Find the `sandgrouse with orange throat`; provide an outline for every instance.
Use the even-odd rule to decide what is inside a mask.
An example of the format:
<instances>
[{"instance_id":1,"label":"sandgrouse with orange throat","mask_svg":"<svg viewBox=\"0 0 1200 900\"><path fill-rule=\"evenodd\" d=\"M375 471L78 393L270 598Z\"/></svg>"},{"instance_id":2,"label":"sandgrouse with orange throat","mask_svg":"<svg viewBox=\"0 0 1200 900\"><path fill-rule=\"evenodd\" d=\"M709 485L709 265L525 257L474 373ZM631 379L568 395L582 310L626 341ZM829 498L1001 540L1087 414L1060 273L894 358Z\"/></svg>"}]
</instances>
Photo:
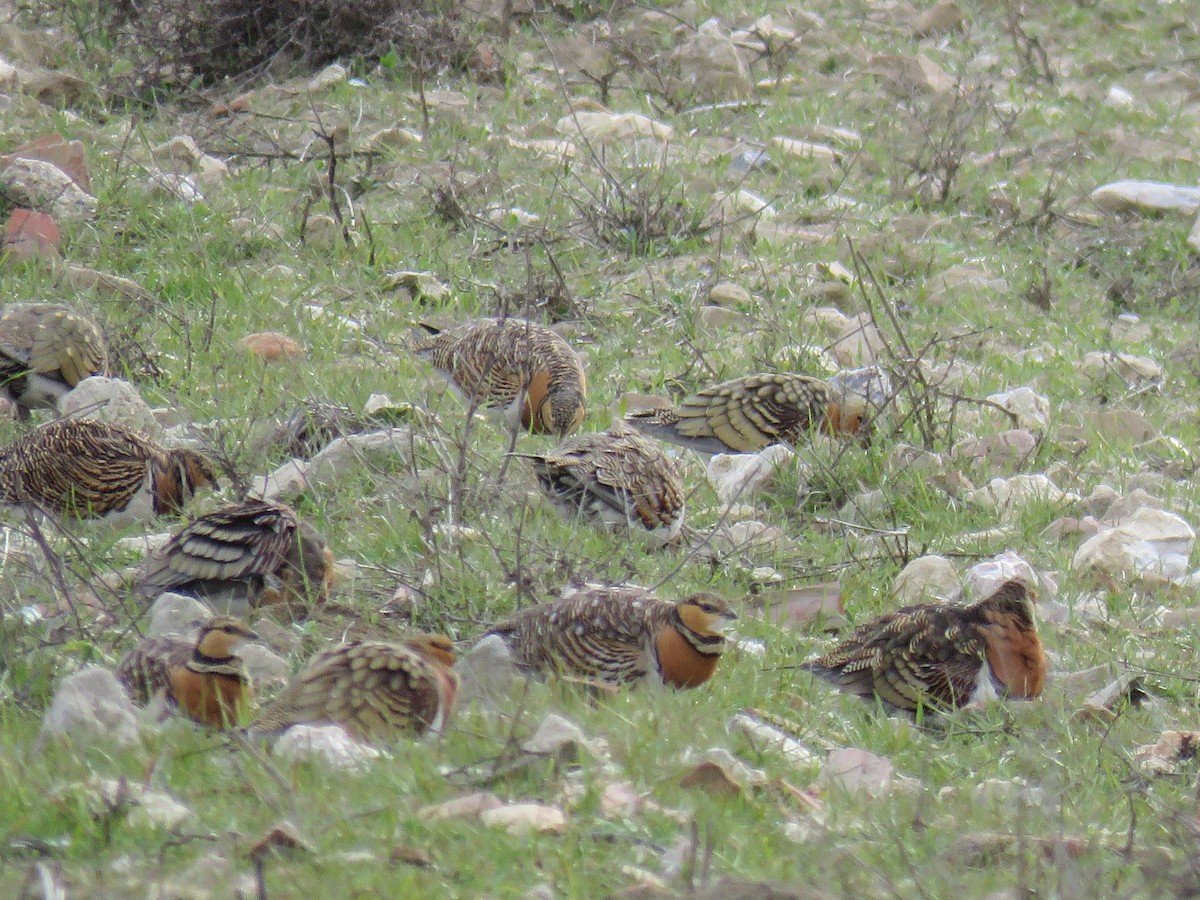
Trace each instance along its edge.
<instances>
[{"instance_id":1,"label":"sandgrouse with orange throat","mask_svg":"<svg viewBox=\"0 0 1200 900\"><path fill-rule=\"evenodd\" d=\"M584 418L588 384L581 359L561 335L546 327L526 320L511 318L482 318L439 331L428 325L420 326L432 333L414 344L413 352L430 362L468 402L501 412L511 426L534 432L563 436L577 429Z\"/></svg>"},{"instance_id":2,"label":"sandgrouse with orange throat","mask_svg":"<svg viewBox=\"0 0 1200 900\"><path fill-rule=\"evenodd\" d=\"M725 647L724 629L736 616L724 599L709 593L697 593L674 602L659 598L646 589L630 586L586 586L554 601L525 609L486 632L504 639L518 668L530 674L556 674L614 685L637 682L659 683L676 688L694 688L712 677Z\"/></svg>"},{"instance_id":3,"label":"sandgrouse with orange throat","mask_svg":"<svg viewBox=\"0 0 1200 900\"><path fill-rule=\"evenodd\" d=\"M207 621L193 642L172 635L144 640L124 658L117 671L117 678L127 689L136 705L143 706L161 695L169 706L201 724L221 729L236 725L247 710L251 699L251 688L241 660L235 652L243 641L258 639L258 635L237 618L220 616Z\"/></svg>"},{"instance_id":4,"label":"sandgrouse with orange throat","mask_svg":"<svg viewBox=\"0 0 1200 900\"><path fill-rule=\"evenodd\" d=\"M1036 629L1032 604L1025 586L1016 580L1007 582L989 596L970 605L955 603L922 604L901 608L857 627L851 635L825 654L802 666L843 691L867 698L876 696L891 708L913 712L923 707L932 711L956 708L994 697L1033 699L1041 695L1047 674L1047 659Z\"/></svg>"}]
</instances>

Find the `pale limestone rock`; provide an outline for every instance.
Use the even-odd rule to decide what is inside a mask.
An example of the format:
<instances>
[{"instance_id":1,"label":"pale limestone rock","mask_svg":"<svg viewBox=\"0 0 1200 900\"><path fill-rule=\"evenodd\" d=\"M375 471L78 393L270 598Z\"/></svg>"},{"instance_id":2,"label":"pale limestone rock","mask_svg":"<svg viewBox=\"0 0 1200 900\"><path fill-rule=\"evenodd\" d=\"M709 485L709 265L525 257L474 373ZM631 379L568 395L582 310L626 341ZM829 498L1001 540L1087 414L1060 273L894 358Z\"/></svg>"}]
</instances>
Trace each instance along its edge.
<instances>
[{"instance_id":1,"label":"pale limestone rock","mask_svg":"<svg viewBox=\"0 0 1200 900\"><path fill-rule=\"evenodd\" d=\"M1091 199L1099 208L1112 212L1179 212L1186 215L1195 215L1200 209L1200 187L1196 187L1148 181L1121 181L1099 187L1092 192Z\"/></svg>"},{"instance_id":2,"label":"pale limestone rock","mask_svg":"<svg viewBox=\"0 0 1200 900\"><path fill-rule=\"evenodd\" d=\"M1031 595L1038 595L1040 599L1047 599L1056 593L1056 586L1050 577L1041 577L1029 562L1013 551L1006 551L989 560L984 560L972 566L965 575L966 595L973 600L980 600L992 595L1006 582L1015 580L1023 584ZM1044 582L1047 590L1042 591L1039 586Z\"/></svg>"},{"instance_id":3,"label":"pale limestone rock","mask_svg":"<svg viewBox=\"0 0 1200 900\"><path fill-rule=\"evenodd\" d=\"M932 600L952 600L961 595L962 589L960 578L954 565L946 558L936 555L927 555L910 561L897 576L892 586L892 593L899 607Z\"/></svg>"},{"instance_id":4,"label":"pale limestone rock","mask_svg":"<svg viewBox=\"0 0 1200 900\"><path fill-rule=\"evenodd\" d=\"M892 790L893 768L890 760L865 750L853 748L842 748L831 752L824 763L816 780L818 786L828 789L839 789L851 794L858 794L873 798L885 797Z\"/></svg>"},{"instance_id":5,"label":"pale limestone rock","mask_svg":"<svg viewBox=\"0 0 1200 900\"><path fill-rule=\"evenodd\" d=\"M153 439L157 439L163 431L152 411L135 386L124 380L102 376L93 376L83 380L59 399L58 408L64 417L84 418L125 425Z\"/></svg>"},{"instance_id":6,"label":"pale limestone rock","mask_svg":"<svg viewBox=\"0 0 1200 900\"><path fill-rule=\"evenodd\" d=\"M1073 559L1072 567L1077 570L1094 570L1111 576L1128 575L1157 580L1171 580L1185 576L1195 540L1195 533L1191 526L1178 515L1154 508L1142 508L1116 525L1099 533L1079 547Z\"/></svg>"},{"instance_id":7,"label":"pale limestone rock","mask_svg":"<svg viewBox=\"0 0 1200 900\"><path fill-rule=\"evenodd\" d=\"M0 186L9 200L18 205L48 212L61 222L71 222L90 219L95 211L96 199L85 191L67 174L50 162L22 157L9 157L0 170Z\"/></svg>"},{"instance_id":8,"label":"pale limestone rock","mask_svg":"<svg viewBox=\"0 0 1200 900\"><path fill-rule=\"evenodd\" d=\"M1028 506L1035 503L1050 503L1060 505L1076 503L1081 499L1077 494L1060 490L1045 474L1035 473L993 478L988 484L966 495L967 501L998 513L1003 521L1012 521Z\"/></svg>"},{"instance_id":9,"label":"pale limestone rock","mask_svg":"<svg viewBox=\"0 0 1200 900\"><path fill-rule=\"evenodd\" d=\"M683 93L692 99L702 101L717 101L749 97L753 89L747 62L733 40L716 19L709 19L703 23L670 54L683 82Z\"/></svg>"},{"instance_id":10,"label":"pale limestone rock","mask_svg":"<svg viewBox=\"0 0 1200 900\"><path fill-rule=\"evenodd\" d=\"M86 747L99 740L112 742L119 746L129 746L138 742L138 716L130 698L111 671L98 666L88 666L65 678L59 686L52 702L45 715L38 739L39 745L50 739L63 739Z\"/></svg>"},{"instance_id":11,"label":"pale limestone rock","mask_svg":"<svg viewBox=\"0 0 1200 900\"><path fill-rule=\"evenodd\" d=\"M1049 399L1037 393L1027 386L1022 386L1011 390L990 395L986 399L1012 413L1016 416L1018 426L1034 431L1039 431L1047 426L1051 409Z\"/></svg>"},{"instance_id":12,"label":"pale limestone rock","mask_svg":"<svg viewBox=\"0 0 1200 900\"><path fill-rule=\"evenodd\" d=\"M519 677L511 652L503 639L497 635L486 635L455 663L454 669L460 679L459 696L463 702L473 699L491 700L510 693L514 680Z\"/></svg>"},{"instance_id":13,"label":"pale limestone rock","mask_svg":"<svg viewBox=\"0 0 1200 900\"><path fill-rule=\"evenodd\" d=\"M794 451L783 445L772 445L757 453L747 454L716 454L710 458L706 470L707 478L723 503L728 504L770 489L777 480L779 469L796 458Z\"/></svg>"},{"instance_id":14,"label":"pale limestone rock","mask_svg":"<svg viewBox=\"0 0 1200 900\"><path fill-rule=\"evenodd\" d=\"M338 725L311 726L307 725L294 725L281 735L272 748L272 756L291 762L313 761L332 769L354 772L362 771L383 754L375 748L358 742Z\"/></svg>"},{"instance_id":15,"label":"pale limestone rock","mask_svg":"<svg viewBox=\"0 0 1200 900\"><path fill-rule=\"evenodd\" d=\"M149 622L146 629L146 636L152 638L167 635L172 635L191 639L197 635L200 627L214 615L210 607L194 597L168 591L161 594L154 601L149 611Z\"/></svg>"},{"instance_id":16,"label":"pale limestone rock","mask_svg":"<svg viewBox=\"0 0 1200 900\"><path fill-rule=\"evenodd\" d=\"M580 110L559 119L556 125L558 132L566 134L581 133L588 141L603 142L643 137L663 141L671 141L675 130L670 126L636 113L614 113Z\"/></svg>"}]
</instances>

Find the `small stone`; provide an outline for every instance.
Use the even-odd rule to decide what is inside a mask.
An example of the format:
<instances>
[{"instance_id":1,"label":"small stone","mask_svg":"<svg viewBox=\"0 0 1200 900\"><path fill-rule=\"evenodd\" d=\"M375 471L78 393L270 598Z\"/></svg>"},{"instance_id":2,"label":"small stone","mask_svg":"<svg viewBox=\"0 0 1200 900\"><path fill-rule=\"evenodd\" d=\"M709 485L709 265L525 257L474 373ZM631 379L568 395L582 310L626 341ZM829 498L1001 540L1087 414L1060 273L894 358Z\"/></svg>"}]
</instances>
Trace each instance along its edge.
<instances>
[{"instance_id":1,"label":"small stone","mask_svg":"<svg viewBox=\"0 0 1200 900\"><path fill-rule=\"evenodd\" d=\"M15 259L24 260L35 258L53 259L57 257L62 238L61 232L53 217L47 214L25 209L19 208L12 211L5 225L3 239L0 243L0 255L8 255Z\"/></svg>"},{"instance_id":2,"label":"small stone","mask_svg":"<svg viewBox=\"0 0 1200 900\"><path fill-rule=\"evenodd\" d=\"M376 151L390 148L393 149L421 145L424 136L416 132L397 126L393 126L376 132L369 136L365 142L367 149Z\"/></svg>"},{"instance_id":3,"label":"small stone","mask_svg":"<svg viewBox=\"0 0 1200 900\"><path fill-rule=\"evenodd\" d=\"M913 36L920 38L934 36L962 29L966 22L966 17L961 9L954 0L941 0L919 13L913 22L912 28Z\"/></svg>"},{"instance_id":4,"label":"small stone","mask_svg":"<svg viewBox=\"0 0 1200 900\"><path fill-rule=\"evenodd\" d=\"M85 193L92 194L90 174L87 166L83 144L78 140L68 141L59 134L54 133L39 137L14 149L7 157L0 157L0 167L8 157L21 157L27 159L37 159L53 164L72 179Z\"/></svg>"},{"instance_id":5,"label":"small stone","mask_svg":"<svg viewBox=\"0 0 1200 900\"><path fill-rule=\"evenodd\" d=\"M729 282L720 282L712 287L709 292L708 301L711 305L725 307L741 306L750 305L752 301L751 293L742 286Z\"/></svg>"},{"instance_id":6,"label":"small stone","mask_svg":"<svg viewBox=\"0 0 1200 900\"><path fill-rule=\"evenodd\" d=\"M682 82L681 93L695 101L716 101L749 97L753 89L747 62L731 37L715 18L704 22L671 52L671 60L677 68Z\"/></svg>"},{"instance_id":7,"label":"small stone","mask_svg":"<svg viewBox=\"0 0 1200 900\"><path fill-rule=\"evenodd\" d=\"M120 746L129 746L138 742L138 717L131 700L112 672L99 666L88 666L65 678L59 686L44 718L38 740L40 744L49 739L59 738L87 746L99 741L110 741Z\"/></svg>"},{"instance_id":8,"label":"small stone","mask_svg":"<svg viewBox=\"0 0 1200 900\"><path fill-rule=\"evenodd\" d=\"M962 594L962 585L956 569L948 559L937 555L926 555L910 561L896 577L891 590L898 606L902 606L933 600L953 600Z\"/></svg>"},{"instance_id":9,"label":"small stone","mask_svg":"<svg viewBox=\"0 0 1200 900\"><path fill-rule=\"evenodd\" d=\"M1187 239L1188 244L1195 252L1200 253L1200 217L1198 217L1191 230Z\"/></svg>"},{"instance_id":10,"label":"small stone","mask_svg":"<svg viewBox=\"0 0 1200 900\"><path fill-rule=\"evenodd\" d=\"M229 178L229 166L223 161L215 157L204 154L196 164L198 181L202 184L215 187Z\"/></svg>"},{"instance_id":11,"label":"small stone","mask_svg":"<svg viewBox=\"0 0 1200 900\"><path fill-rule=\"evenodd\" d=\"M560 833L566 829L566 816L558 806L534 803L515 803L483 811L479 816L480 820L484 825L503 828L511 834L522 835L533 832L544 833Z\"/></svg>"},{"instance_id":12,"label":"small stone","mask_svg":"<svg viewBox=\"0 0 1200 900\"><path fill-rule=\"evenodd\" d=\"M480 640L455 664L454 669L460 679L459 695L464 703L473 698L491 699L507 694L518 675L511 652L503 639L497 635L487 635Z\"/></svg>"},{"instance_id":13,"label":"small stone","mask_svg":"<svg viewBox=\"0 0 1200 900\"><path fill-rule=\"evenodd\" d=\"M1109 576L1130 575L1153 580L1170 580L1185 576L1195 540L1195 533L1191 526L1178 515L1158 509L1143 508L1113 527L1102 531L1078 547L1071 566L1077 570L1095 570Z\"/></svg>"},{"instance_id":14,"label":"small stone","mask_svg":"<svg viewBox=\"0 0 1200 900\"><path fill-rule=\"evenodd\" d=\"M1150 358L1124 353L1092 351L1085 355L1079 366L1081 373L1094 380L1100 380L1113 372L1131 386L1138 387L1154 383L1161 383L1164 377L1164 370L1161 364Z\"/></svg>"},{"instance_id":15,"label":"small stone","mask_svg":"<svg viewBox=\"0 0 1200 900\"><path fill-rule=\"evenodd\" d=\"M1194 216L1200 209L1200 188L1166 183L1142 181L1121 181L1099 187L1092 192L1091 199L1101 209L1116 213L1133 212L1154 213L1161 212L1177 212Z\"/></svg>"},{"instance_id":16,"label":"small stone","mask_svg":"<svg viewBox=\"0 0 1200 900\"><path fill-rule=\"evenodd\" d=\"M868 313L862 313L847 320L846 325L830 350L839 364L846 367L872 365L884 347L884 339Z\"/></svg>"},{"instance_id":17,"label":"small stone","mask_svg":"<svg viewBox=\"0 0 1200 900\"><path fill-rule=\"evenodd\" d=\"M956 81L931 59L923 54L911 55L883 55L873 56L867 63L866 72L886 78L905 90L918 90L934 94L941 94L953 90Z\"/></svg>"},{"instance_id":18,"label":"small stone","mask_svg":"<svg viewBox=\"0 0 1200 900\"><path fill-rule=\"evenodd\" d=\"M704 305L699 308L697 316L701 327L710 330L718 330L723 328L742 327L749 327L754 324L755 319L745 313L719 306Z\"/></svg>"},{"instance_id":19,"label":"small stone","mask_svg":"<svg viewBox=\"0 0 1200 900\"><path fill-rule=\"evenodd\" d=\"M889 760L865 750L853 748L843 748L831 752L823 765L815 783L824 790L835 788L854 794L875 798L883 797L891 791L893 777L893 767Z\"/></svg>"},{"instance_id":20,"label":"small stone","mask_svg":"<svg viewBox=\"0 0 1200 900\"><path fill-rule=\"evenodd\" d=\"M71 222L90 219L95 212L96 199L81 188L72 177L52 163L37 159L27 159L20 157L10 157L0 167L0 183L9 201L19 206L47 211L60 221Z\"/></svg>"},{"instance_id":21,"label":"small stone","mask_svg":"<svg viewBox=\"0 0 1200 900\"><path fill-rule=\"evenodd\" d=\"M991 596L1006 582L1017 580L1024 585L1031 595L1038 593L1040 583L1044 580L1047 585L1046 595L1053 596L1057 587L1048 576L1044 579L1040 578L1038 573L1030 563L1014 551L1006 551L988 560L982 561L972 566L965 575L966 594L970 599L979 600Z\"/></svg>"},{"instance_id":22,"label":"small stone","mask_svg":"<svg viewBox=\"0 0 1200 900\"><path fill-rule=\"evenodd\" d=\"M776 483L780 468L795 459L794 451L783 445L773 445L758 453L748 454L716 454L710 459L706 469L706 475L722 502L726 505L768 490Z\"/></svg>"},{"instance_id":23,"label":"small stone","mask_svg":"<svg viewBox=\"0 0 1200 900\"><path fill-rule=\"evenodd\" d=\"M152 410L132 383L119 379L102 376L93 376L83 380L59 399L58 407L63 416L91 419L122 424L156 439L163 432Z\"/></svg>"},{"instance_id":24,"label":"small stone","mask_svg":"<svg viewBox=\"0 0 1200 900\"><path fill-rule=\"evenodd\" d=\"M294 339L279 332L260 332L244 336L237 342L237 346L251 355L266 362L277 362L299 358L305 354L301 345Z\"/></svg>"},{"instance_id":25,"label":"small stone","mask_svg":"<svg viewBox=\"0 0 1200 900\"><path fill-rule=\"evenodd\" d=\"M153 638L168 635L190 638L194 638L203 624L213 616L212 610L204 603L193 597L172 592L164 592L155 599L149 611L149 622L146 629L146 636Z\"/></svg>"},{"instance_id":26,"label":"small stone","mask_svg":"<svg viewBox=\"0 0 1200 900\"><path fill-rule=\"evenodd\" d=\"M1035 431L1044 429L1048 423L1050 412L1050 401L1025 385L1005 392L988 395L987 400L1014 414L1020 427Z\"/></svg>"},{"instance_id":27,"label":"small stone","mask_svg":"<svg viewBox=\"0 0 1200 900\"><path fill-rule=\"evenodd\" d=\"M558 120L556 127L560 133L571 134L578 132L590 141L601 142L639 137L652 138L661 141L670 141L674 134L674 128L637 113L618 114L580 110Z\"/></svg>"},{"instance_id":28,"label":"small stone","mask_svg":"<svg viewBox=\"0 0 1200 900\"><path fill-rule=\"evenodd\" d=\"M456 797L439 804L424 807L417 811L417 818L423 822L429 822L468 817L477 817L486 811L501 808L504 803L492 792L476 792Z\"/></svg>"},{"instance_id":29,"label":"small stone","mask_svg":"<svg viewBox=\"0 0 1200 900\"><path fill-rule=\"evenodd\" d=\"M343 233L342 228L332 216L323 214L310 215L304 224L303 237L305 245L319 251L329 251L337 248L343 242Z\"/></svg>"},{"instance_id":30,"label":"small stone","mask_svg":"<svg viewBox=\"0 0 1200 900\"><path fill-rule=\"evenodd\" d=\"M187 134L173 137L166 141L155 146L150 152L156 159L178 161L185 162L190 165L195 165L203 155L195 140Z\"/></svg>"},{"instance_id":31,"label":"small stone","mask_svg":"<svg viewBox=\"0 0 1200 900\"><path fill-rule=\"evenodd\" d=\"M400 270L387 273L384 277L382 287L386 290L406 289L413 298L426 298L434 300L442 300L450 294L450 288L433 274L428 272L405 270Z\"/></svg>"},{"instance_id":32,"label":"small stone","mask_svg":"<svg viewBox=\"0 0 1200 900\"><path fill-rule=\"evenodd\" d=\"M988 484L967 494L966 501L998 513L1005 522L1012 521L1031 504L1040 503L1063 505L1079 502L1081 498L1074 493L1062 491L1045 474L1035 473L993 478Z\"/></svg>"},{"instance_id":33,"label":"small stone","mask_svg":"<svg viewBox=\"0 0 1200 900\"><path fill-rule=\"evenodd\" d=\"M347 80L349 74L346 68L336 63L328 66L308 81L306 86L309 91L319 91L333 87Z\"/></svg>"},{"instance_id":34,"label":"small stone","mask_svg":"<svg viewBox=\"0 0 1200 900\"><path fill-rule=\"evenodd\" d=\"M336 725L312 726L295 724L279 737L272 749L272 755L291 762L314 761L336 770L356 772L366 769L371 762L382 755L379 750L354 740L344 729Z\"/></svg>"},{"instance_id":35,"label":"small stone","mask_svg":"<svg viewBox=\"0 0 1200 900\"><path fill-rule=\"evenodd\" d=\"M781 136L775 136L771 138L771 143L788 155L799 159L820 161L832 166L840 163L843 156L842 152L824 144Z\"/></svg>"},{"instance_id":36,"label":"small stone","mask_svg":"<svg viewBox=\"0 0 1200 900\"><path fill-rule=\"evenodd\" d=\"M566 763L577 761L583 750L592 755L597 755L597 749L578 726L561 716L551 712L541 722L533 735L521 745L526 752L549 756Z\"/></svg>"},{"instance_id":37,"label":"small stone","mask_svg":"<svg viewBox=\"0 0 1200 900\"><path fill-rule=\"evenodd\" d=\"M157 192L174 199L189 203L197 203L205 199L196 182L191 176L179 173L156 171L149 173L149 183Z\"/></svg>"}]
</instances>

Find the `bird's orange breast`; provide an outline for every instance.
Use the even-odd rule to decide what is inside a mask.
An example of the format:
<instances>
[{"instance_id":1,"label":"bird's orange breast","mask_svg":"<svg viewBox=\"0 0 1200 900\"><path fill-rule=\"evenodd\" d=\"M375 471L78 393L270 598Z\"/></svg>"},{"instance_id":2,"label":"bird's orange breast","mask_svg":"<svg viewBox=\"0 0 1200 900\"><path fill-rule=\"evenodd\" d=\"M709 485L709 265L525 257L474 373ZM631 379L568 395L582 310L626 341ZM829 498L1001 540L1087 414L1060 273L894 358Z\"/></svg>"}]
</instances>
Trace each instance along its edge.
<instances>
[{"instance_id":1,"label":"bird's orange breast","mask_svg":"<svg viewBox=\"0 0 1200 900\"><path fill-rule=\"evenodd\" d=\"M712 676L719 660L719 655L708 656L697 652L675 628L665 627L657 638L656 645L659 667L664 683L675 688L693 688L702 684Z\"/></svg>"}]
</instances>

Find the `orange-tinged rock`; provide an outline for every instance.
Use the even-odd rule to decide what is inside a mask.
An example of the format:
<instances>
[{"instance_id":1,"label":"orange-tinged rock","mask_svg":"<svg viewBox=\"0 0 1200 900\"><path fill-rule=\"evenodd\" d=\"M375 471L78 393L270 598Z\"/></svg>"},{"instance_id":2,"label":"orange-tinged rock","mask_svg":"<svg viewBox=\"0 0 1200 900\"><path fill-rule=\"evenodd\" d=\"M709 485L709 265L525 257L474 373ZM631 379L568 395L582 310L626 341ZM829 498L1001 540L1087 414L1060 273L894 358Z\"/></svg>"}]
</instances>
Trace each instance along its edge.
<instances>
[{"instance_id":1,"label":"orange-tinged rock","mask_svg":"<svg viewBox=\"0 0 1200 900\"><path fill-rule=\"evenodd\" d=\"M61 232L53 217L47 214L18 207L11 213L5 225L3 239L0 249L5 254L17 259L25 260L37 257L50 258L57 256L58 248L61 243Z\"/></svg>"},{"instance_id":2,"label":"orange-tinged rock","mask_svg":"<svg viewBox=\"0 0 1200 900\"><path fill-rule=\"evenodd\" d=\"M246 351L251 355L268 362L278 362L297 358L305 354L302 346L294 339L284 334L277 332L260 332L247 335L238 341L238 347Z\"/></svg>"}]
</instances>

